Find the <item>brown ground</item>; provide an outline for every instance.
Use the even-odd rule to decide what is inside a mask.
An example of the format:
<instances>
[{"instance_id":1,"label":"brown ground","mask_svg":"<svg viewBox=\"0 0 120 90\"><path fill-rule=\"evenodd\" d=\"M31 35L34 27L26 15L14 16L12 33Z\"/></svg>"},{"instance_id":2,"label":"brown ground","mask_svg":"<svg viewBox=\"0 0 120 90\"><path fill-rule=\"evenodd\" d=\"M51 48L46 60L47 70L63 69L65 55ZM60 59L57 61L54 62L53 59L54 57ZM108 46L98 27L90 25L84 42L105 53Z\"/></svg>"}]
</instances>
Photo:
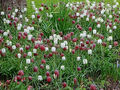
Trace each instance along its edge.
<instances>
[{"instance_id":1,"label":"brown ground","mask_svg":"<svg viewBox=\"0 0 120 90\"><path fill-rule=\"evenodd\" d=\"M109 79L108 78L108 83L109 81L110 85L106 85L106 89L104 90L120 90L120 81L118 81L114 82L113 80Z\"/></svg>"}]
</instances>

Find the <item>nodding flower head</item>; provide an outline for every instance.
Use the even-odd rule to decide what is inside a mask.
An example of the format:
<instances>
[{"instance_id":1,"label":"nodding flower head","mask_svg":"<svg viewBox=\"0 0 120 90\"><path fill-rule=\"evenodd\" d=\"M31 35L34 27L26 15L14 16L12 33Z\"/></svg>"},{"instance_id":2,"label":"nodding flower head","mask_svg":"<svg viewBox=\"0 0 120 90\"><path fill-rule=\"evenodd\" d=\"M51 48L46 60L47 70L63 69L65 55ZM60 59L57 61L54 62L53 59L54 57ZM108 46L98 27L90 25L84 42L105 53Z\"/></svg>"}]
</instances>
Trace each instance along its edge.
<instances>
[{"instance_id":1,"label":"nodding flower head","mask_svg":"<svg viewBox=\"0 0 120 90\"><path fill-rule=\"evenodd\" d=\"M41 51L45 51L45 46L44 45L40 45L40 49Z\"/></svg>"},{"instance_id":2,"label":"nodding flower head","mask_svg":"<svg viewBox=\"0 0 120 90\"><path fill-rule=\"evenodd\" d=\"M19 70L18 75L23 76L24 75L24 71L23 70Z\"/></svg>"},{"instance_id":3,"label":"nodding flower head","mask_svg":"<svg viewBox=\"0 0 120 90\"><path fill-rule=\"evenodd\" d=\"M33 69L34 72L38 72L38 67L36 65Z\"/></svg>"},{"instance_id":4,"label":"nodding flower head","mask_svg":"<svg viewBox=\"0 0 120 90\"><path fill-rule=\"evenodd\" d=\"M49 83L53 80L52 79L49 75L47 78L47 82Z\"/></svg>"},{"instance_id":5,"label":"nodding flower head","mask_svg":"<svg viewBox=\"0 0 120 90\"><path fill-rule=\"evenodd\" d=\"M67 83L65 82L62 83L63 88L65 88L67 85Z\"/></svg>"}]
</instances>

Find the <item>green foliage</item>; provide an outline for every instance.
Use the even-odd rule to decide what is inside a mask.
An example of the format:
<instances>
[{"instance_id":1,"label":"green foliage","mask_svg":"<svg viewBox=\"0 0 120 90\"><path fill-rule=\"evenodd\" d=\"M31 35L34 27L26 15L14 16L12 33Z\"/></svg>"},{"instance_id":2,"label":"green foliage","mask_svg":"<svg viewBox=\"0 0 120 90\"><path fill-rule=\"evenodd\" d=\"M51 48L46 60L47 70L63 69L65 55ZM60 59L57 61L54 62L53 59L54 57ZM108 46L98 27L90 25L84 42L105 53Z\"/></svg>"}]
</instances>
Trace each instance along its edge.
<instances>
[{"instance_id":1,"label":"green foliage","mask_svg":"<svg viewBox=\"0 0 120 90\"><path fill-rule=\"evenodd\" d=\"M72 0L64 0L64 2L61 0L46 0L48 1L42 0L34 0L38 8L40 7L41 3L44 3L50 7L49 10L45 10L36 14L32 8L31 4L31 0L28 0L28 9L27 13L22 16L25 17L29 17L29 22L27 23L24 19L20 19L20 21L18 21L24 25L22 26L32 26L36 29L28 33L31 34L37 41L41 32L43 32L45 36L41 37L43 41L42 45L48 46L50 50L45 52L40 51L40 49L38 49L38 56L34 56L32 53L33 56L26 56L26 58L23 58L23 54L21 52L22 57L20 58L16 58L15 55L19 53L20 53L20 52L19 48L16 49L10 52L7 48L6 51L6 56L4 57L0 56L0 76L2 77L6 77L3 79L12 79L10 84L9 87L11 90L25 90L30 85L32 85L35 90L42 89L54 89L58 88L62 90L62 85L60 84L64 81L68 82L67 83L67 87L64 90L73 90L73 86L74 87L78 90L85 90L89 89L89 86L94 83L97 87L98 88L105 88L105 84L109 84L106 80L108 79L106 78L111 78L115 80L115 81L120 79L120 69L117 67L116 62L118 58L118 51L119 53L118 47L114 47L111 49L108 48L108 45L113 45L114 41L116 41L120 40L120 36L119 34L120 30L117 29L112 35L114 39L114 40L110 42L107 41L107 39L111 34L110 35L106 29L105 24L106 23L101 23L101 27L97 32L101 34L99 35L104 35L104 37L103 41L106 42L106 46L102 46L102 44L97 44L97 40L101 37L97 37L97 35L93 35L93 33L88 31L88 27L96 28L97 23L90 20L91 21L86 21L86 17L84 18L80 18L78 22L76 18L72 19L69 18L69 14L73 14L76 12L66 8L65 5L68 1L73 2ZM53 54L52 58L47 58L46 61L45 65L50 65L50 71L48 70L44 69L40 69L41 62L42 58L43 60L46 54L48 57L51 52L51 48L50 44L54 45L54 40L53 40L48 44L44 39L45 40L46 40L53 34L52 30L55 30L55 33L58 34L63 31L63 35L69 34L70 32L74 32L74 34L68 41L68 50L64 50L60 48L60 45L54 47L57 47L58 54ZM0 21L1 25L0 29L4 29L6 31L9 29L11 33L9 33L13 36L12 43L14 45L19 42L24 49L23 51L24 53L28 54L29 51L32 52L34 48L35 44L31 41L26 38L25 39L21 38L19 41L17 36L19 32L23 32L26 27L22 27L21 31L17 30L14 26L10 26ZM75 54L72 54L71 50L74 50L76 45L80 45L81 40L80 34L83 32L79 30L76 27L77 24L81 25L83 28L83 30L89 32L89 34L93 36L92 37L91 39L87 38L85 38L85 42L87 40L94 40L96 44L96 48L93 50L92 55L88 55L87 50L85 51L80 50L76 50ZM19 70L23 70L24 72L24 76L26 79L23 83L19 81L20 82L14 82L13 78L17 75ZM49 71L51 74L52 79L52 83L48 83L46 80L46 71ZM55 69L59 70L59 79L54 78L53 76ZM37 18L33 19L31 19L31 15L33 15L37 16L39 14L40 16L42 21L40 23ZM9 40L8 37L3 36L5 41L3 43L0 48L1 49L5 47L6 41ZM27 58L32 58L34 59L34 63L26 64L26 59L29 59ZM61 56L59 55L63 52L66 57L66 61L61 61ZM38 66L39 69L38 72L34 72L33 69L34 66ZM42 75L43 77L43 81L38 81L38 75ZM77 80L77 84L79 85L74 85L73 80L76 76ZM83 64L83 59L84 59L87 58L88 62L87 64ZM49 18L46 14L52 14L54 18ZM79 55L82 59L80 61L76 61L76 59ZM34 80L30 81L28 78L28 76L32 76ZM25 48L28 44L29 45L31 46L29 50L27 50ZM65 65L65 70L61 70L61 65ZM76 42L71 41L75 38L79 40ZM54 3L55 4L59 5L55 8L53 8ZM78 73L77 67L81 67L81 69ZM72 25L72 21L73 19L77 23L73 24ZM58 18L63 19L65 19L62 21L58 21ZM65 40L57 42L60 44ZM110 16L106 13L106 17ZM34 23L36 24L32 24L32 21L36 22ZM119 24L117 24L117 28L119 28ZM85 45L89 47L91 46L89 45ZM74 0L75 2L78 0Z\"/></svg>"}]
</instances>

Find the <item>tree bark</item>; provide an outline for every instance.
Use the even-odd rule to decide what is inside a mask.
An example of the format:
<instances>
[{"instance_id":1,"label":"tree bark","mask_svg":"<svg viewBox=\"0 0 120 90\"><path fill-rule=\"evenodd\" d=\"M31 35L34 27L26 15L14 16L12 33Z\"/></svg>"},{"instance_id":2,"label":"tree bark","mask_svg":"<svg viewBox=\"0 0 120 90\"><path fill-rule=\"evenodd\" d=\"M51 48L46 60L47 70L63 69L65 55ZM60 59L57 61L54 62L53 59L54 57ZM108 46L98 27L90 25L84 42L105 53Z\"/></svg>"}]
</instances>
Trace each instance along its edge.
<instances>
[{"instance_id":1,"label":"tree bark","mask_svg":"<svg viewBox=\"0 0 120 90\"><path fill-rule=\"evenodd\" d=\"M8 7L12 8L16 8L21 9L25 7L26 7L27 3L26 4L26 0L0 0L0 9L6 12L8 11Z\"/></svg>"}]
</instances>

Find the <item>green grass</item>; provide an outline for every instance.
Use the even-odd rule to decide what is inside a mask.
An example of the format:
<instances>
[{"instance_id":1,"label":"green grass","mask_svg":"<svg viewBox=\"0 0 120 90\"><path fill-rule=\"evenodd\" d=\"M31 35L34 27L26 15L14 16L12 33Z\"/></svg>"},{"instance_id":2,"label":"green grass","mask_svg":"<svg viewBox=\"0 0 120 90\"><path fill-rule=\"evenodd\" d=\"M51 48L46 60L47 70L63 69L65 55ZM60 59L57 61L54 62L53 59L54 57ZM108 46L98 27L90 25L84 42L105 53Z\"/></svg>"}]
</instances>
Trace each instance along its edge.
<instances>
[{"instance_id":1,"label":"green grass","mask_svg":"<svg viewBox=\"0 0 120 90\"><path fill-rule=\"evenodd\" d=\"M96 49L94 51L92 56L88 56L87 52L76 51L76 55L72 55L71 53L67 52L64 51L58 48L58 52L63 52L67 58L67 59L68 60L63 63L61 63L61 57L57 56L56 55L49 59L46 59L48 64L52 66L50 72L53 73L53 72L56 68L59 69L61 64L63 64L67 67L66 68L64 72L60 71L60 79L57 81L59 82L53 81L55 85L51 84L49 85L51 89L54 85L57 87L61 87L61 82L66 81L69 86L73 87L73 79L74 77L78 77L78 82L84 83L86 87L95 82L95 84L100 84L106 82L107 77L108 78L112 78L116 80L120 77L120 74L118 73L120 70L116 68L116 60L118 56L117 53L118 52L117 48L112 48L114 49L110 50L106 47L100 48L102 47L98 45ZM69 33L67 30L69 27L70 29L75 27L75 25L71 23L72 19L69 19L68 16L69 11L65 10L65 5L63 5L61 4L59 8L55 9L58 13L56 14L57 13L52 14L55 16L51 19L47 19L46 21L46 13L51 13L49 12L54 11L54 9L46 10L42 12L40 12L40 14L43 18L42 17L43 21L44 22L40 23L36 20L38 19L32 19L37 23L33 25L30 25L35 27L35 31L31 33L36 39L38 35L41 31L44 32L44 37L46 40L47 36L51 35L51 30L54 29L58 32L62 30L64 34ZM21 60L14 58L15 54L14 52L7 52L7 58L0 58L3 60L0 64L0 70L2 73L1 75L8 77L15 75L17 75L13 73L16 73L21 69L25 71L25 77L28 77L28 75L32 75L34 80L28 84L31 84L36 85L36 90L40 83L36 81L38 74L43 75L45 74L45 71L39 70L40 71L36 74L30 72L33 71L33 67L35 66L39 66L40 62L41 59L45 57L43 57L44 52L38 52L40 55L38 57L34 57L35 59L35 63L28 65L28 71L25 70L25 65L27 66L24 58ZM35 3L37 8L41 7L41 3L45 3L46 5L50 5L56 3L58 3L60 0L32 0L36 2ZM34 10L32 9L31 0L27 0L28 9L27 16L30 16L27 18L30 18L30 22L28 23L22 24L27 26L29 26L32 20L31 17L32 14L34 14ZM85 22L84 23L85 19L81 19L81 20L79 23L86 31L90 25L91 26L94 28L95 28L96 23L91 22ZM81 57L82 55L82 59L87 58L88 58L89 62L89 64L88 65L84 65L80 64L83 63L80 61L79 63L75 61L76 59L76 57L80 54ZM28 42L25 38L25 40L20 40L19 43L21 43L23 47L26 45L31 45L31 47L30 51L34 48L34 44L32 42ZM104 35L105 35L105 40L109 34L107 32L105 26L103 22L103 27L97 32L99 32ZM12 83L11 86L11 88L15 87L18 90L17 88L27 87L28 81L26 81L26 85L25 87L23 83L20 83L20 85L15 84L17 83ZM16 41L16 36L14 33L15 30L16 32L16 28L13 28L6 25L7 29L13 30L10 32L12 33L14 37L13 44L19 41ZM80 38L79 36L81 32L79 31L71 30L70 32L72 32L73 31L75 35L71 38L76 38L74 37ZM68 44L70 47L70 49L74 49L75 46L71 40ZM79 66L79 64L82 69L80 76L79 75L76 68ZM83 0L61 0L62 1L66 2L71 1L69 2L78 1L85 1ZM57 20L59 17L62 18L64 17L64 23ZM106 4L108 2L112 4L113 0L109 0L111 1L105 0ZM115 32L115 35L112 36L119 36L119 33ZM95 1L99 2L102 0L89 0L91 1ZM93 80L89 81L88 78L92 78ZM98 38L93 36L93 40L95 37L96 39ZM44 54L48 54L51 52L48 52ZM25 50L24 52L28 53L26 52L29 52ZM46 87L44 88L50 88L48 87L44 86ZM78 44L80 41L77 42L77 43ZM118 30L117 30L118 32L120 31ZM17 51L16 51L17 53L19 52ZM46 77L43 78L46 79ZM24 18L23 21L24 23ZM10 74L11 72L11 76Z\"/></svg>"},{"instance_id":2,"label":"green grass","mask_svg":"<svg viewBox=\"0 0 120 90\"><path fill-rule=\"evenodd\" d=\"M34 1L37 8L40 7L41 3L46 3L44 4L50 5L52 3L56 4L57 3L61 1L64 2L77 2L84 1L85 3L85 0L27 0L27 4L28 12L27 13L29 17L32 13L33 11L31 4L31 1ZM113 3L114 0L88 0L93 2L96 1L94 2L99 2L104 1L106 3L114 4ZM116 0L119 2L120 4L120 0Z\"/></svg>"},{"instance_id":3,"label":"green grass","mask_svg":"<svg viewBox=\"0 0 120 90\"><path fill-rule=\"evenodd\" d=\"M66 2L67 3L67 2L80 2L80 1L86 2L86 0L27 0L27 8L28 10L27 10L27 16L30 18L31 18L31 15L35 14L33 13L34 11L31 3L33 1L35 2L36 8L38 8L39 9L41 7L41 3L43 3L49 6L53 4L57 4L58 2ZM95 2L101 2L101 1L104 1L105 3L115 4L113 3L114 0L88 0L92 2L96 1ZM59 10L59 11L63 11L63 10ZM119 0L116 0L120 2ZM64 12L62 14L64 14ZM44 13L45 14L46 12ZM57 16L57 17L59 17ZM66 13L66 12L65 12ZM62 15L63 16L63 15ZM65 15L64 16L65 16ZM49 26L49 25L48 25Z\"/></svg>"}]
</instances>

